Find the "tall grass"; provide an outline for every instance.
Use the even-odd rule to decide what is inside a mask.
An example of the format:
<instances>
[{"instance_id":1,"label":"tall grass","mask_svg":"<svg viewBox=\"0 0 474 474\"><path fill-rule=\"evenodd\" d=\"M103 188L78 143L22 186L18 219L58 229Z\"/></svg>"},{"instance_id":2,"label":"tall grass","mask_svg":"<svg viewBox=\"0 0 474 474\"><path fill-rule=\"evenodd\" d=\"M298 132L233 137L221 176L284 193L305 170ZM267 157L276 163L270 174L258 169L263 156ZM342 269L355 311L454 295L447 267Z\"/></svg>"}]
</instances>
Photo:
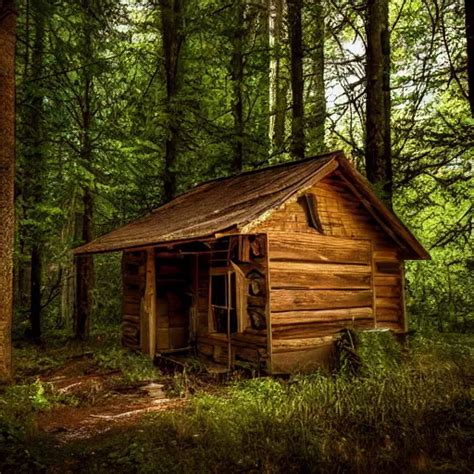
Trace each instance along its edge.
<instances>
[{"instance_id":1,"label":"tall grass","mask_svg":"<svg viewBox=\"0 0 474 474\"><path fill-rule=\"evenodd\" d=\"M95 458L87 458L87 468L92 471L115 467L143 472L374 472L467 472L472 462L473 421L472 416L472 395L469 383L472 375L472 353L468 347L421 339L415 342L411 350L403 350L387 335L362 335L359 349L363 364L359 375L342 374L331 376L320 373L296 376L288 381L265 378L236 383L221 395L200 394L193 399L185 411L166 412L150 417L141 428L126 440L109 440Z\"/></svg>"}]
</instances>

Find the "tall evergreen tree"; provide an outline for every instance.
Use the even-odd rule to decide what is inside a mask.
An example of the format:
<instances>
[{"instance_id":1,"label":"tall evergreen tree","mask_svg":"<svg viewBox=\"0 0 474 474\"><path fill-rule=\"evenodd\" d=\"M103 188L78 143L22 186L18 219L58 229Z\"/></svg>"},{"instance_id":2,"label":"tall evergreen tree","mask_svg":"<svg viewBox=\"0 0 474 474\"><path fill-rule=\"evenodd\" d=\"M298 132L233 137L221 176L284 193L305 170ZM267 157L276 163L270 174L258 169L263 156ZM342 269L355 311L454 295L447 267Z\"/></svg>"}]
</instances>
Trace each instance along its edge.
<instances>
[{"instance_id":1,"label":"tall evergreen tree","mask_svg":"<svg viewBox=\"0 0 474 474\"><path fill-rule=\"evenodd\" d=\"M314 0L306 4L308 23L306 27L307 33L307 44L310 52L308 54L309 71L310 80L308 81L306 106L307 110L306 117L306 141L309 155L314 155L325 151L325 121L326 117L325 78L325 54L324 50L325 40L325 25L324 0Z\"/></svg>"},{"instance_id":2,"label":"tall evergreen tree","mask_svg":"<svg viewBox=\"0 0 474 474\"><path fill-rule=\"evenodd\" d=\"M304 158L305 154L304 115L304 102L303 98L304 90L303 65L302 19L302 14L303 0L287 0L288 6L288 22L290 45L291 67L292 112L292 124L291 131L292 135L291 146L291 153L294 158Z\"/></svg>"},{"instance_id":3,"label":"tall evergreen tree","mask_svg":"<svg viewBox=\"0 0 474 474\"><path fill-rule=\"evenodd\" d=\"M165 146L164 191L164 196L166 201L170 200L175 196L177 188L177 173L176 173L178 150L180 139L182 112L179 105L179 94L182 88L182 50L184 39L184 0L160 0L161 16L161 28L164 60L166 87L166 112L167 130Z\"/></svg>"},{"instance_id":4,"label":"tall evergreen tree","mask_svg":"<svg viewBox=\"0 0 474 474\"><path fill-rule=\"evenodd\" d=\"M391 130L390 71L390 35L388 25L388 19L389 9L388 0L369 0L367 6L366 34L367 38L366 81L367 92L366 97L366 119L365 132L366 140L365 153L367 177L377 188L383 200L390 206L392 202L392 187Z\"/></svg>"},{"instance_id":5,"label":"tall evergreen tree","mask_svg":"<svg viewBox=\"0 0 474 474\"><path fill-rule=\"evenodd\" d=\"M244 25L245 19L244 15L245 11L245 4L244 0L235 0L233 6L234 12L234 22L231 35L232 51L230 70L233 91L232 104L232 112L234 124L234 139L232 168L235 173L243 169L244 158L244 106L243 99L244 63L244 53L245 29Z\"/></svg>"},{"instance_id":6,"label":"tall evergreen tree","mask_svg":"<svg viewBox=\"0 0 474 474\"><path fill-rule=\"evenodd\" d=\"M469 95L469 99L471 115L474 119L474 2L471 0L465 0L465 17L466 35L467 57L467 68Z\"/></svg>"},{"instance_id":7,"label":"tall evergreen tree","mask_svg":"<svg viewBox=\"0 0 474 474\"><path fill-rule=\"evenodd\" d=\"M24 120L25 136L25 162L23 168L22 188L26 211L26 220L30 223L27 232L27 238L30 248L30 308L31 336L35 341L39 341L41 337L41 300L42 278L42 251L44 230L37 217L39 207L42 203L45 160L43 149L44 145L44 87L42 79L44 69L45 17L48 11L48 5L41 0L32 0L31 5L32 19L34 23L34 40L31 52L31 72L27 75L28 84L25 100L26 111Z\"/></svg>"},{"instance_id":8,"label":"tall evergreen tree","mask_svg":"<svg viewBox=\"0 0 474 474\"><path fill-rule=\"evenodd\" d=\"M11 333L13 310L13 252L14 230L14 177L15 155L15 50L16 12L13 0L0 0L0 7L0 163L0 302L0 379L9 379L12 371L11 356Z\"/></svg>"},{"instance_id":9,"label":"tall evergreen tree","mask_svg":"<svg viewBox=\"0 0 474 474\"><path fill-rule=\"evenodd\" d=\"M270 115L269 126L269 137L271 145L270 154L280 153L284 150L285 140L285 128L287 101L287 95L288 83L285 68L286 50L285 46L286 38L285 36L284 9L285 4L284 0L269 0L269 37L270 55L269 72L270 76L269 80L270 84L269 110Z\"/></svg>"}]
</instances>

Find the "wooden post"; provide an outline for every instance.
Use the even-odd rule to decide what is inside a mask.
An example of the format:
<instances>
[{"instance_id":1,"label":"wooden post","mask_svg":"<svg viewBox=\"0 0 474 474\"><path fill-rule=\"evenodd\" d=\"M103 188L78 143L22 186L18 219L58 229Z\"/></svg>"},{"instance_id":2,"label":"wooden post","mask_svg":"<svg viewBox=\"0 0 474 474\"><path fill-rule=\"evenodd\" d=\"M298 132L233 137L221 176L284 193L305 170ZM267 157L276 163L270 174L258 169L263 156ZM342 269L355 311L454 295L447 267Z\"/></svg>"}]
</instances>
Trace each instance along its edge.
<instances>
[{"instance_id":1,"label":"wooden post","mask_svg":"<svg viewBox=\"0 0 474 474\"><path fill-rule=\"evenodd\" d=\"M400 272L401 276L400 280L401 290L401 302L402 320L402 324L404 331L405 335L408 331L408 320L406 312L406 306L405 283L405 267L403 259L400 264Z\"/></svg>"},{"instance_id":2,"label":"wooden post","mask_svg":"<svg viewBox=\"0 0 474 474\"><path fill-rule=\"evenodd\" d=\"M147 249L146 268L146 274L145 291L140 310L140 345L142 352L154 359L156 348L156 283L155 260L155 251L153 247L152 249Z\"/></svg>"},{"instance_id":3,"label":"wooden post","mask_svg":"<svg viewBox=\"0 0 474 474\"><path fill-rule=\"evenodd\" d=\"M265 234L265 252L266 274L266 296L267 300L266 305L266 313L267 335L267 370L269 374L273 374L273 353L272 332L271 309L271 302L270 259L270 253L269 238L268 234Z\"/></svg>"},{"instance_id":4,"label":"wooden post","mask_svg":"<svg viewBox=\"0 0 474 474\"><path fill-rule=\"evenodd\" d=\"M197 338L198 318L199 291L199 255L197 252L194 256L194 274L192 286L192 291L193 295L192 298L193 304L190 313L190 328L189 341L192 346L194 346Z\"/></svg>"},{"instance_id":5,"label":"wooden post","mask_svg":"<svg viewBox=\"0 0 474 474\"><path fill-rule=\"evenodd\" d=\"M370 253L371 275L371 279L372 301L372 308L374 324L374 328L377 328L376 297L375 273L376 271L376 264L374 256L374 243L371 239L370 244Z\"/></svg>"},{"instance_id":6,"label":"wooden post","mask_svg":"<svg viewBox=\"0 0 474 474\"><path fill-rule=\"evenodd\" d=\"M232 280L231 276L232 274L230 270L227 273L227 327L228 349L228 370L230 371L232 368L232 353L231 332L231 313L232 297L231 284Z\"/></svg>"}]
</instances>

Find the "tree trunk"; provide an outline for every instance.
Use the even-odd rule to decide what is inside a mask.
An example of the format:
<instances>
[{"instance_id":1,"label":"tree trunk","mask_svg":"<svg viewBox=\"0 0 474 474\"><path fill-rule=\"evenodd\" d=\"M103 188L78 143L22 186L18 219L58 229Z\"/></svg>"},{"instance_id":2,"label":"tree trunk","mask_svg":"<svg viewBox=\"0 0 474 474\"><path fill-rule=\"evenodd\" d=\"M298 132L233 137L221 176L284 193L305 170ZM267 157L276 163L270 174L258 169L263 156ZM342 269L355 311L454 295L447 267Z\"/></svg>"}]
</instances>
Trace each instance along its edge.
<instances>
[{"instance_id":1,"label":"tree trunk","mask_svg":"<svg viewBox=\"0 0 474 474\"><path fill-rule=\"evenodd\" d=\"M284 45L283 11L284 7L284 0L269 0L269 44L271 52L270 67L270 86L269 109L270 113L269 136L272 147L272 154L284 152L285 134L285 125L287 102L287 90L288 84L284 72L284 55L283 51Z\"/></svg>"},{"instance_id":2,"label":"tree trunk","mask_svg":"<svg viewBox=\"0 0 474 474\"><path fill-rule=\"evenodd\" d=\"M78 339L84 339L89 335L90 321L90 316L93 305L94 274L93 255L81 255L76 258L76 293L74 313L75 313L74 323L75 337ZM82 242L85 243L91 241L93 237L93 199L92 195L88 189L84 189L83 201L82 230Z\"/></svg>"},{"instance_id":3,"label":"tree trunk","mask_svg":"<svg viewBox=\"0 0 474 474\"><path fill-rule=\"evenodd\" d=\"M13 0L0 0L0 158L0 297L0 379L9 379L12 374L11 351L11 332L13 309L13 260L14 216L14 177L15 155L15 48L16 14Z\"/></svg>"},{"instance_id":4,"label":"tree trunk","mask_svg":"<svg viewBox=\"0 0 474 474\"><path fill-rule=\"evenodd\" d=\"M470 105L471 115L474 119L474 2L471 0L465 0L465 18L466 32L467 54L467 62L468 84L469 101Z\"/></svg>"},{"instance_id":5,"label":"tree trunk","mask_svg":"<svg viewBox=\"0 0 474 474\"><path fill-rule=\"evenodd\" d=\"M304 158L305 152L304 121L304 113L303 94L304 90L303 69L302 19L302 10L303 0L287 0L288 4L288 21L290 44L291 70L292 108L292 135L291 152L294 158Z\"/></svg>"},{"instance_id":6,"label":"tree trunk","mask_svg":"<svg viewBox=\"0 0 474 474\"><path fill-rule=\"evenodd\" d=\"M39 342L41 338L41 281L42 263L40 249L39 245L33 244L31 252L31 279L30 296L31 300L30 307L30 312L31 334L32 338L35 342Z\"/></svg>"},{"instance_id":7,"label":"tree trunk","mask_svg":"<svg viewBox=\"0 0 474 474\"><path fill-rule=\"evenodd\" d=\"M74 330L76 339L84 339L89 335L90 317L92 312L93 302L94 274L94 264L92 255L84 255L76 258L76 286L74 310ZM84 69L82 96L80 100L81 120L80 156L83 165L90 168L93 160L93 151L91 137L91 133L93 117L92 105L93 87L93 73L87 65ZM82 185L82 201L81 244L89 242L93 239L93 214L94 204L92 192L89 185ZM82 61L84 65L88 64L93 56L92 32L91 15L89 0L82 0L83 20L83 32Z\"/></svg>"},{"instance_id":8,"label":"tree trunk","mask_svg":"<svg viewBox=\"0 0 474 474\"><path fill-rule=\"evenodd\" d=\"M391 107L390 100L390 42L388 26L388 0L369 0L368 4L366 28L367 38L367 60L366 69L367 87L366 110L366 171L368 180L375 185L376 190L385 203L391 207L392 197L392 170L391 151L390 118Z\"/></svg>"},{"instance_id":9,"label":"tree trunk","mask_svg":"<svg viewBox=\"0 0 474 474\"><path fill-rule=\"evenodd\" d=\"M244 0L236 0L234 6L234 21L232 37L231 77L233 90L232 107L232 112L234 123L234 147L232 168L233 172L238 172L242 170L244 160L243 156L244 132L243 101L244 58L243 56L244 38L244 15L245 7Z\"/></svg>"},{"instance_id":10,"label":"tree trunk","mask_svg":"<svg viewBox=\"0 0 474 474\"><path fill-rule=\"evenodd\" d=\"M165 146L164 196L165 200L168 201L175 197L177 188L177 176L176 172L178 145L180 137L180 111L177 103L177 99L181 88L181 83L180 58L183 39L184 20L183 15L183 0L160 0L161 14L161 29L163 45L167 97L166 100L166 107L168 126L168 131Z\"/></svg>"},{"instance_id":11,"label":"tree trunk","mask_svg":"<svg viewBox=\"0 0 474 474\"><path fill-rule=\"evenodd\" d=\"M39 3L35 2L33 6L33 16L35 27L35 38L32 51L32 66L30 79L33 85L30 89L28 100L29 106L26 123L27 130L26 149L25 153L26 169L25 176L27 180L24 191L27 198L27 207L32 220L38 219L36 212L42 201L43 193L42 182L43 178L44 158L42 148L44 139L43 126L43 104L44 100L41 85L41 79L43 72L45 12ZM42 230L38 223L32 229L29 239L31 246L30 259L31 263L30 294L30 311L31 335L34 341L39 342L41 335L41 297L42 275Z\"/></svg>"},{"instance_id":12,"label":"tree trunk","mask_svg":"<svg viewBox=\"0 0 474 474\"><path fill-rule=\"evenodd\" d=\"M325 64L324 48L325 38L324 9L322 0L314 0L308 7L310 14L310 24L307 28L311 30L311 35L313 39L311 46L311 69L312 75L309 104L310 113L307 119L307 131L306 138L309 154L314 155L325 152L325 127L326 107L324 74Z\"/></svg>"}]
</instances>

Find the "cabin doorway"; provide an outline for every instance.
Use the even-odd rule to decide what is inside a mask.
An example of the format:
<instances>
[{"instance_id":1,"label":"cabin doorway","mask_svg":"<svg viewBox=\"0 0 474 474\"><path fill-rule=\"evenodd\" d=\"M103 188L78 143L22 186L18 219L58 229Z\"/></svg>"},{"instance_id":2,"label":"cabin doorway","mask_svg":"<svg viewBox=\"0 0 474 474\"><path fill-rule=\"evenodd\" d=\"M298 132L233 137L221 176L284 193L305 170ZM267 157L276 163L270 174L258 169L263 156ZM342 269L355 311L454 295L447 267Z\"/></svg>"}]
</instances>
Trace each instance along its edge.
<instances>
[{"instance_id":1,"label":"cabin doorway","mask_svg":"<svg viewBox=\"0 0 474 474\"><path fill-rule=\"evenodd\" d=\"M161 252L156 255L155 263L156 267L156 352L174 351L188 348L190 341L190 310L192 303L192 286L189 256L185 256L172 252Z\"/></svg>"}]
</instances>

